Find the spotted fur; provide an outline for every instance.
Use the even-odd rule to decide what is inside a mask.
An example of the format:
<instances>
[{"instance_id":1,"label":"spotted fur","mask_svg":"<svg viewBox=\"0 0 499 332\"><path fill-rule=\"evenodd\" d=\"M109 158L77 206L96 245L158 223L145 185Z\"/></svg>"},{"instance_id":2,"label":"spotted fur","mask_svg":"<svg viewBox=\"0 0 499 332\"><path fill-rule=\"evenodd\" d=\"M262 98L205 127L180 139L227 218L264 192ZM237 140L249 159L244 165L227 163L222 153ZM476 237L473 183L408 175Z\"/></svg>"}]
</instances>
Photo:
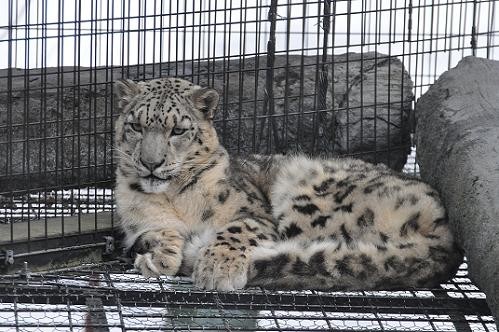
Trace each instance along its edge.
<instances>
[{"instance_id":1,"label":"spotted fur","mask_svg":"<svg viewBox=\"0 0 499 332\"><path fill-rule=\"evenodd\" d=\"M212 121L218 100L216 92L177 78L165 78L143 82L121 81L117 83L117 97L121 113L116 123L116 156L118 161L116 194L118 211L125 236L125 245L135 253L135 266L146 276L185 274L192 276L196 285L207 289L232 290L254 285L276 288L340 289L386 289L435 286L454 274L462 258L452 236L444 209L436 192L422 181L396 174L386 167L352 159L315 159L304 156L252 156L245 158L231 158L219 143Z\"/></svg>"}]
</instances>

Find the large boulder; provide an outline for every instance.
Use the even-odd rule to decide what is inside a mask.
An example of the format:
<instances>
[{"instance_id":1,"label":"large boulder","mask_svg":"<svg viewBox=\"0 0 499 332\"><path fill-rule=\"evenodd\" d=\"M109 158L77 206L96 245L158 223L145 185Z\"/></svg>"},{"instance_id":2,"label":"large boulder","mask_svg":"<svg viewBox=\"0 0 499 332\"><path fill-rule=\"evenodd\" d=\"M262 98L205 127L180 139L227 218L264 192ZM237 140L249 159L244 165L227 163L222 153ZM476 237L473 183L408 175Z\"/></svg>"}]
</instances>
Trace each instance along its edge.
<instances>
[{"instance_id":1,"label":"large boulder","mask_svg":"<svg viewBox=\"0 0 499 332\"><path fill-rule=\"evenodd\" d=\"M438 80L418 102L416 106L417 125L416 130L417 153L422 177L440 191L456 234L466 253L471 278L486 294L488 302L498 323L499 312L499 147L499 62L467 56L454 68L443 74Z\"/></svg>"},{"instance_id":2,"label":"large boulder","mask_svg":"<svg viewBox=\"0 0 499 332\"><path fill-rule=\"evenodd\" d=\"M411 80L399 59L377 53L349 54L329 56L319 65L317 56L283 55L274 56L273 71L266 68L267 58L262 56L221 61L200 62L194 61L113 68L75 68L71 67L28 70L0 70L0 90L13 92L0 94L0 186L1 190L43 188L55 185L76 186L109 183L113 176L112 159L112 123L115 115L111 81L123 77L140 80L156 77L180 76L199 84L215 87L222 96L215 124L224 145L231 153L240 154L255 153L282 153L297 151L328 156L351 155L373 162L382 162L399 171L405 163L410 143L408 119L413 98Z\"/></svg>"}]
</instances>

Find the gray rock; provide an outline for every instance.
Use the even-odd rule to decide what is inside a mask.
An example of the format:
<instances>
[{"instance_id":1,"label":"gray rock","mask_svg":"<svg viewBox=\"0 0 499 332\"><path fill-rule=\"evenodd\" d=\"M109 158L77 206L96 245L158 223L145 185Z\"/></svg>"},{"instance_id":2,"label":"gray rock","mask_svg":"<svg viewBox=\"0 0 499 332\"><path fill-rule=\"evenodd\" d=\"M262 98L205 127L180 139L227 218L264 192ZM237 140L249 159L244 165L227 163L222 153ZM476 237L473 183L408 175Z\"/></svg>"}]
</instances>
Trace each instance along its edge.
<instances>
[{"instance_id":1,"label":"gray rock","mask_svg":"<svg viewBox=\"0 0 499 332\"><path fill-rule=\"evenodd\" d=\"M422 178L437 188L441 193L451 221L460 242L465 249L471 278L486 294L488 302L494 314L497 324L499 316L499 155L498 151L499 135L499 62L466 56L455 68L443 74L416 105L417 127L417 150Z\"/></svg>"},{"instance_id":2,"label":"gray rock","mask_svg":"<svg viewBox=\"0 0 499 332\"><path fill-rule=\"evenodd\" d=\"M349 154L374 162L382 162L399 171L405 163L410 143L408 120L413 97L411 79L398 59L375 53L356 54L351 53L327 58L324 67L319 66L317 56L281 55L275 57L271 91L266 89L267 75L271 73L266 68L267 58L263 56L206 62L193 61L109 68L50 68L25 71L12 69L12 95L0 93L0 191L11 189L33 189L54 186L76 186L108 183L113 176L112 157L112 120L115 115L111 81L125 76L136 80L165 76L181 76L202 85L213 86L222 96L215 123L224 146L232 153L282 153L295 151L332 156ZM0 70L0 91L8 90L8 70Z\"/></svg>"}]
</instances>

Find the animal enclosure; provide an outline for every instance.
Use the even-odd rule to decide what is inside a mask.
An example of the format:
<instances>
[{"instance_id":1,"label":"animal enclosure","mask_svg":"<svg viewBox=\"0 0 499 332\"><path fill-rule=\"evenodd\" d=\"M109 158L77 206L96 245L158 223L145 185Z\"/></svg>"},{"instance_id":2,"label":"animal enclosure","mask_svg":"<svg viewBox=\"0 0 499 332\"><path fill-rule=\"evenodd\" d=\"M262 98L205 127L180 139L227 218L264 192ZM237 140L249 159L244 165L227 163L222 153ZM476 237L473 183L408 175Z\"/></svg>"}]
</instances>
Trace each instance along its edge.
<instances>
[{"instance_id":1,"label":"animal enclosure","mask_svg":"<svg viewBox=\"0 0 499 332\"><path fill-rule=\"evenodd\" d=\"M0 330L114 330L166 330L277 331L331 330L346 331L371 330L408 331L497 331L482 294L468 279L465 263L455 278L438 289L340 293L248 291L224 294L192 289L187 279L177 278L144 279L120 260L120 236L114 211L113 122L117 114L112 82L122 78L137 80L174 76L217 89L221 96L215 123L221 142L232 155L305 152L312 155L357 157L415 175L419 174L413 143L415 103L438 77L467 55L499 60L498 0L361 0L313 1L277 0L198 1L8 0L0 13L0 273Z\"/></svg>"}]
</instances>

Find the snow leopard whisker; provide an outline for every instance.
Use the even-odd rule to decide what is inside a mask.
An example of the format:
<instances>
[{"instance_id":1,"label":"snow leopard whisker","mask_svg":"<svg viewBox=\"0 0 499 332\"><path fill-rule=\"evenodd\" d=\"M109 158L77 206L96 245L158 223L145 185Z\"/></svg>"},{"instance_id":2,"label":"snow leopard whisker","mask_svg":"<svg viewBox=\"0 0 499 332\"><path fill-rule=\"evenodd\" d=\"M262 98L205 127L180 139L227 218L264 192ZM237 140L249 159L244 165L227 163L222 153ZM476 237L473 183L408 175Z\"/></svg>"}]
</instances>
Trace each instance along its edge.
<instances>
[{"instance_id":1,"label":"snow leopard whisker","mask_svg":"<svg viewBox=\"0 0 499 332\"><path fill-rule=\"evenodd\" d=\"M118 158L119 157L125 159L133 163L135 163L135 161L132 156L123 151L118 148L114 148L110 150L114 151L119 152Z\"/></svg>"}]
</instances>

